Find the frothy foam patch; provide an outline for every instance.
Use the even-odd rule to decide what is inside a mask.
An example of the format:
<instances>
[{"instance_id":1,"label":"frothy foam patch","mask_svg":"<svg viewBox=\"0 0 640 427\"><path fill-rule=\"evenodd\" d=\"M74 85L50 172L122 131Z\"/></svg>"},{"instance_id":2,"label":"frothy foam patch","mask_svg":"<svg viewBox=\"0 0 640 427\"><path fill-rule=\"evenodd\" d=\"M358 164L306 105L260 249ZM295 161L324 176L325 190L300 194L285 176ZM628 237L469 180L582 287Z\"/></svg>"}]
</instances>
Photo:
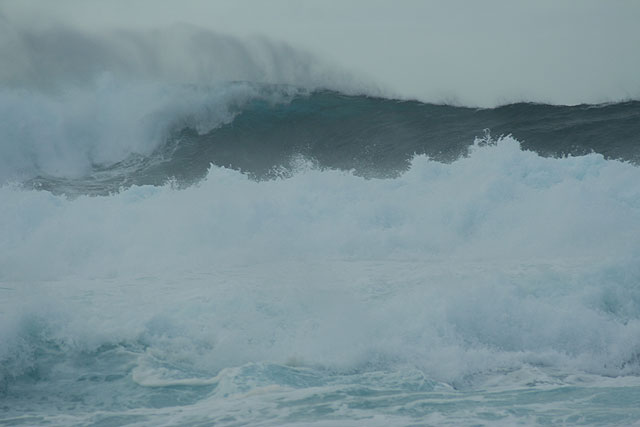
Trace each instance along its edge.
<instances>
[{"instance_id":1,"label":"frothy foam patch","mask_svg":"<svg viewBox=\"0 0 640 427\"><path fill-rule=\"evenodd\" d=\"M607 161L599 155L559 159L542 158L533 153L521 151L516 141L507 138L495 146L477 147L471 155L450 165L433 162L422 156L415 157L410 170L397 179L369 180L338 171L304 170L287 179L256 182L237 171L213 167L202 184L183 190L167 187L138 186L109 197L79 197L71 201L45 192L23 191L11 186L2 186L2 230L2 277L7 279L56 278L72 274L103 276L197 269L215 265L256 263L287 259L328 258L404 260L426 259L473 260L547 260L554 263L580 259L631 259L637 255L637 223L640 190L629 184L637 181L638 168L615 161Z\"/></svg>"},{"instance_id":2,"label":"frothy foam patch","mask_svg":"<svg viewBox=\"0 0 640 427\"><path fill-rule=\"evenodd\" d=\"M468 157L447 165L416 156L409 171L396 179L368 180L347 173L303 168L289 178L257 182L235 171L213 167L204 182L181 191L171 187L135 187L107 197L82 196L72 200L42 192L2 186L0 266L4 304L2 330L1 360L33 360L36 366L43 349L63 347L74 352L98 352L103 344L123 346L135 354L153 355L156 365L136 368L151 382L210 381L220 370L253 362L268 362L354 373L407 365L422 370L430 378L464 387L481 379L482 373L518 369L524 364L611 375L637 374L640 348L636 338L640 332L639 253L640 190L632 184L640 179L638 167L592 155L576 158L552 159L521 151L517 142L507 137L494 145L477 146ZM19 319L41 318L40 335L34 337Z\"/></svg>"}]
</instances>

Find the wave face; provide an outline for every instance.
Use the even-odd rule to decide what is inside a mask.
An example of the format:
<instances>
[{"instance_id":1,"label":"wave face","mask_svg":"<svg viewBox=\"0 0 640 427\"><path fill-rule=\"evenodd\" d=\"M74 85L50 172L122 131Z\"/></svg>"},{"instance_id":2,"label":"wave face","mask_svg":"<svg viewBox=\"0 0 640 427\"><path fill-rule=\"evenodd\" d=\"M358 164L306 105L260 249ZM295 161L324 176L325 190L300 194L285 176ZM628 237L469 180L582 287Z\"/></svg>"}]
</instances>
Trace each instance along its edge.
<instances>
[{"instance_id":1,"label":"wave face","mask_svg":"<svg viewBox=\"0 0 640 427\"><path fill-rule=\"evenodd\" d=\"M0 92L0 172L0 420L9 424L192 425L220 424L457 425L540 423L629 425L640 420L640 170L640 102L570 107L522 103L482 110L275 85L235 83L208 86L128 83L106 76L90 86L56 93L4 87Z\"/></svg>"},{"instance_id":2,"label":"wave face","mask_svg":"<svg viewBox=\"0 0 640 427\"><path fill-rule=\"evenodd\" d=\"M160 87L152 85L118 86L107 78L94 90L55 98L10 91L1 96L4 116L9 118L3 129L4 179L20 176L30 184L56 192L103 194L133 185L161 185L172 179L186 185L202 180L211 164L241 170L258 179L271 178L292 169L301 156L322 168L349 170L366 177L396 176L407 169L413 156L424 154L437 161L450 162L466 154L476 139L491 139L490 135L511 135L519 141L523 149L554 157L577 156L595 152L611 159L640 163L640 101L603 105L557 106L521 103L489 109L477 109L345 94L329 91L310 91L293 87L236 83L212 87L182 86Z\"/></svg>"}]
</instances>

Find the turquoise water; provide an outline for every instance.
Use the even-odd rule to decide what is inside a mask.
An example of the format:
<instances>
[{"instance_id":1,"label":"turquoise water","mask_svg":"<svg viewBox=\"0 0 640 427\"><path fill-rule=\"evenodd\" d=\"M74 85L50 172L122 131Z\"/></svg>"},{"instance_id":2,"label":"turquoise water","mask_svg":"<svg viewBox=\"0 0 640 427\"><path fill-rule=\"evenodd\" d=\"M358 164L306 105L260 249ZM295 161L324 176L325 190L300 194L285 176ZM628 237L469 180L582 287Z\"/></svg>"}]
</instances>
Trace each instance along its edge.
<instances>
[{"instance_id":1,"label":"turquoise water","mask_svg":"<svg viewBox=\"0 0 640 427\"><path fill-rule=\"evenodd\" d=\"M118 107L127 91L99 93L115 102L100 122L86 123L85 111L43 94L16 98L14 91L0 92L4 106L35 108L24 127L17 118L0 128L6 163L0 194L0 425L518 425L632 425L640 423L640 180L633 135L637 107L634 103L560 109L522 104L483 112L491 120L540 108L537 128L525 119L520 129L529 132L526 144L515 136L491 137L489 130L452 148L455 160L412 153L412 147L435 148L411 132L430 132L418 115L452 113L483 120L474 110L323 93L310 96L287 88L265 94L253 85L235 84L211 91L187 90L192 96L173 109L171 93L138 86L141 103L161 106L136 121ZM156 125L186 107L203 113L189 120L202 124L157 140ZM276 144L278 135L303 136L307 127L328 132L306 151L289 152L290 144ZM570 157L556 144L557 153L543 152L545 131L556 143L573 131L587 141ZM212 151L270 168L267 174L207 162ZM600 118L602 136L613 126L620 135L601 146L593 142L592 113ZM409 124L398 115L371 129L379 112L396 107L414 112ZM362 136L393 135L394 126L405 148ZM331 104L322 120L297 115L316 115L318 98ZM216 144L226 137L249 145L229 151ZM245 114L234 109L246 98L260 100ZM369 174L354 157L359 152L379 174ZM269 133L271 145L247 149L262 141L256 128ZM437 135L455 140L458 130L441 127ZM346 134L331 140L331 119ZM94 92L75 94L88 103ZM186 169L184 176L172 177L171 171Z\"/></svg>"}]
</instances>

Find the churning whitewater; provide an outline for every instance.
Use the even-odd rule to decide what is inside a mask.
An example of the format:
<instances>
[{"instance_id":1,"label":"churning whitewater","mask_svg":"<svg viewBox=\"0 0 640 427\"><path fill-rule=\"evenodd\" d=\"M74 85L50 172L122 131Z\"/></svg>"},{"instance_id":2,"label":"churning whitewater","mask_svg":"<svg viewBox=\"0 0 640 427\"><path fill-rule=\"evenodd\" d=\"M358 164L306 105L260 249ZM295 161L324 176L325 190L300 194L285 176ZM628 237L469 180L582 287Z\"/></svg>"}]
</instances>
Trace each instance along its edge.
<instances>
[{"instance_id":1,"label":"churning whitewater","mask_svg":"<svg viewBox=\"0 0 640 427\"><path fill-rule=\"evenodd\" d=\"M106 77L88 89L54 93L5 88L0 91L0 237L0 417L3 423L30 425L266 425L513 424L556 423L631 424L640 421L640 205L640 104L636 102L568 107L519 103L490 109L473 109L286 86L236 82L207 87L118 83Z\"/></svg>"},{"instance_id":2,"label":"churning whitewater","mask_svg":"<svg viewBox=\"0 0 640 427\"><path fill-rule=\"evenodd\" d=\"M515 103L477 107L431 103L393 95L297 49L259 37L243 40L184 25L162 30L78 31L65 25L13 26L7 7L0 12L0 58L0 103L0 425L186 426L293 425L473 425L556 424L633 425L640 421L640 101L613 96L609 103L564 105L525 102L552 94L554 87ZM577 99L595 99L615 85L615 94L636 92L612 80Z\"/></svg>"}]
</instances>

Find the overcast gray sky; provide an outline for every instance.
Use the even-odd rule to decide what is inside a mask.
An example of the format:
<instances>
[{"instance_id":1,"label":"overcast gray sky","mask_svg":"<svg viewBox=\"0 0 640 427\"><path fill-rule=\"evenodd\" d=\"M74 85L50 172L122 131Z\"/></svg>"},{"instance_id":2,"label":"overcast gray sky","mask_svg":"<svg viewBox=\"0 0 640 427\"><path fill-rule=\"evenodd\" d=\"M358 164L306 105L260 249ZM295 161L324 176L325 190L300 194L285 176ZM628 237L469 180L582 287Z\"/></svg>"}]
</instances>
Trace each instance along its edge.
<instances>
[{"instance_id":1,"label":"overcast gray sky","mask_svg":"<svg viewBox=\"0 0 640 427\"><path fill-rule=\"evenodd\" d=\"M531 1L503 0L389 1L367 0L334 1L326 0L217 1L191 0L175 1L163 0L145 1L125 0L95 1L0 0L0 11L7 25L35 31L60 26L92 32L116 28L141 30L187 23L237 37L260 35L304 49L365 79L377 82L388 94L435 102L450 101L470 105L490 105L525 100L566 104L603 102L640 97L640 0L543 0Z\"/></svg>"}]
</instances>

